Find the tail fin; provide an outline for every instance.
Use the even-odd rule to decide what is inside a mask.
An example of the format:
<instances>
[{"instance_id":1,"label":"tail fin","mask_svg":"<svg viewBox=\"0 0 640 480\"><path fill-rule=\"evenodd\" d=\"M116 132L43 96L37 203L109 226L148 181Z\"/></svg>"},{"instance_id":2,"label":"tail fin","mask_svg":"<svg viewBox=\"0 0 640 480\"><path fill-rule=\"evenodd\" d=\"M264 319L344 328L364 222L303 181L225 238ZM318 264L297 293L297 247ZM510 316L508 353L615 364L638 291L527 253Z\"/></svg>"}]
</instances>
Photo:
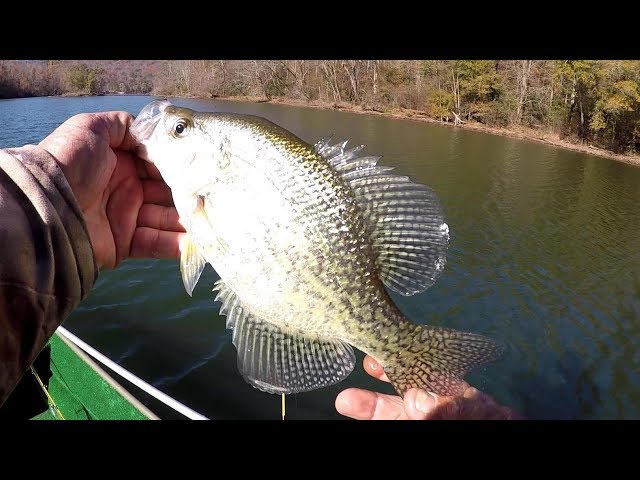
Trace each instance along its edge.
<instances>
[{"instance_id":1,"label":"tail fin","mask_svg":"<svg viewBox=\"0 0 640 480\"><path fill-rule=\"evenodd\" d=\"M462 394L466 386L463 376L474 368L498 358L505 350L498 343L484 336L445 328L418 326L413 335L408 336L409 345L405 345L400 355L389 358L385 363L384 370L395 389L402 397L410 388L422 388L439 395L451 396Z\"/></svg>"}]
</instances>

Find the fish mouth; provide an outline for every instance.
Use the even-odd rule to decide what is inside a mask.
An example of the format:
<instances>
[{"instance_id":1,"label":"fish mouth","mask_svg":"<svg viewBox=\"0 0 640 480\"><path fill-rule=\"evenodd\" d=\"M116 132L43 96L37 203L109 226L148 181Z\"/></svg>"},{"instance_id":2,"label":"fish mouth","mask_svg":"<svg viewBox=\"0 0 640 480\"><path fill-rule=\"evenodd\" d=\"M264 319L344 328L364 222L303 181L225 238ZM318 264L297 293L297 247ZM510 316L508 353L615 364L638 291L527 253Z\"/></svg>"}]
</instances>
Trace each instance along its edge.
<instances>
[{"instance_id":1,"label":"fish mouth","mask_svg":"<svg viewBox=\"0 0 640 480\"><path fill-rule=\"evenodd\" d=\"M150 138L163 115L163 114L167 107L171 106L171 103L166 100L156 100L145 106L140 112L129 128L130 133L135 141L139 146L143 146L146 140Z\"/></svg>"}]
</instances>

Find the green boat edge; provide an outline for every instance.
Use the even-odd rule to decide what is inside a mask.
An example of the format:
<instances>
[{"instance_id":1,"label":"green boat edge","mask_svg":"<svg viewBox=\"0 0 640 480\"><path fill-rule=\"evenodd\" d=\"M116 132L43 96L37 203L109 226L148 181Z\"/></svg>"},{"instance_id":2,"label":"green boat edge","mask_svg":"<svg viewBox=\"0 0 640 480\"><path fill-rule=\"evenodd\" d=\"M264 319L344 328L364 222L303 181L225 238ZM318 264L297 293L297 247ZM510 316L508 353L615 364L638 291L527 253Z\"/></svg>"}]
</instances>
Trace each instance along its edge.
<instances>
[{"instance_id":1,"label":"green boat edge","mask_svg":"<svg viewBox=\"0 0 640 480\"><path fill-rule=\"evenodd\" d=\"M159 418L124 388L110 375L86 354L68 340L57 333L50 338L51 354L51 369L52 375L49 381L48 390L50 396L65 420L158 420ZM35 416L31 420L62 420L54 407Z\"/></svg>"}]
</instances>

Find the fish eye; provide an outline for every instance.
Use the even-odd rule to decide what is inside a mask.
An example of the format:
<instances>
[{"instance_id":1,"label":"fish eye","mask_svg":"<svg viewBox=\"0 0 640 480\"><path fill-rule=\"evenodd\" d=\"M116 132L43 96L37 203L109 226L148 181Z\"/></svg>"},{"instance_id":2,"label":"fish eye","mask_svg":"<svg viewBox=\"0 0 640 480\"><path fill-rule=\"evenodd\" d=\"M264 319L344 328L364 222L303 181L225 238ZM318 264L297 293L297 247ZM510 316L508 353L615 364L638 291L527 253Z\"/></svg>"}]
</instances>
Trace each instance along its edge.
<instances>
[{"instance_id":1,"label":"fish eye","mask_svg":"<svg viewBox=\"0 0 640 480\"><path fill-rule=\"evenodd\" d=\"M177 120L175 124L174 123L173 132L174 136L179 137L183 135L188 129L189 125L189 123L186 119L182 118Z\"/></svg>"}]
</instances>

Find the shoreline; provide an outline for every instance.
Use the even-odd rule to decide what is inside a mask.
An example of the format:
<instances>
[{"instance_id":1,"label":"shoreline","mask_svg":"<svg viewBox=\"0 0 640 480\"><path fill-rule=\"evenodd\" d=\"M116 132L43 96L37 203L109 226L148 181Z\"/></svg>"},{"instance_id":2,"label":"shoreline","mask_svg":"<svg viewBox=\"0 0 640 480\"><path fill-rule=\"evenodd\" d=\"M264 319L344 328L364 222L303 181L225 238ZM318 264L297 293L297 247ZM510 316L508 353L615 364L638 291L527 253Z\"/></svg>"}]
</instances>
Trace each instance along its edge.
<instances>
[{"instance_id":1,"label":"shoreline","mask_svg":"<svg viewBox=\"0 0 640 480\"><path fill-rule=\"evenodd\" d=\"M290 99L281 97L269 99L262 97L243 96L225 97L220 96L212 97L207 97L187 95L166 95L123 93L111 93L98 96L146 96L162 98L176 98L232 101L248 103L268 103L278 105L312 108L324 110L334 110L356 114L384 116L391 118L430 123L452 128L458 128L543 144L558 148L578 152L609 159L635 166L640 166L640 154L620 154L591 145L587 145L561 139L557 133L546 131L538 131L532 128L519 126L511 128L495 127L487 126L477 122L468 122L458 125L433 118L423 111L405 109L384 111L379 109L328 102L309 101ZM83 97L92 95L77 92L50 96L51 97Z\"/></svg>"},{"instance_id":2,"label":"shoreline","mask_svg":"<svg viewBox=\"0 0 640 480\"><path fill-rule=\"evenodd\" d=\"M560 139L558 134L549 132L539 131L525 127L510 128L492 127L475 122L467 122L457 126L450 122L440 121L429 116L426 112L414 110L403 109L399 111L383 111L344 104L338 105L333 103L309 102L298 100L279 98L267 99L259 97L216 97L212 98L192 96L166 96L170 98L185 98L232 101L251 103L268 103L272 104L340 111L358 114L385 116L391 118L417 121L436 124L452 128L459 128L512 138L520 140L529 141L609 159L636 166L640 166L640 155L617 154L611 151L590 145L586 145Z\"/></svg>"}]
</instances>

